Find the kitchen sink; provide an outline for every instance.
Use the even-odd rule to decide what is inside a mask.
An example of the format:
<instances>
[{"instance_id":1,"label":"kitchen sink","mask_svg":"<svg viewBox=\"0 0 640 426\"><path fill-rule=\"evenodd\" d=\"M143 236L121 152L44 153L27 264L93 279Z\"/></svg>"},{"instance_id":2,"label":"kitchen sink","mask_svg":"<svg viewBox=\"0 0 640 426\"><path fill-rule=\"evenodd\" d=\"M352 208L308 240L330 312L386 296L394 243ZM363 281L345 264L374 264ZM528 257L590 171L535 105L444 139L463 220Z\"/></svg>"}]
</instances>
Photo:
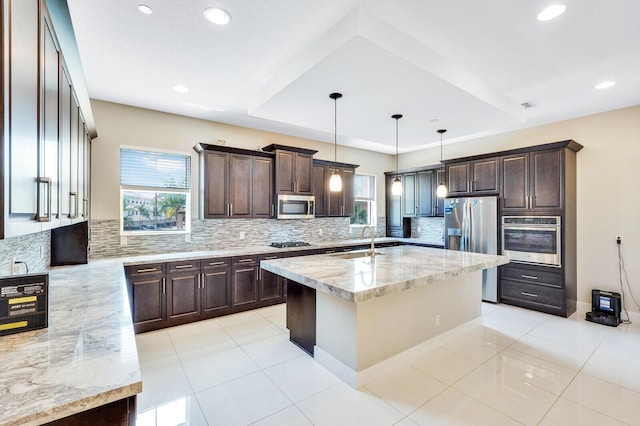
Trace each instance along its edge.
<instances>
[{"instance_id":1,"label":"kitchen sink","mask_svg":"<svg viewBox=\"0 0 640 426\"><path fill-rule=\"evenodd\" d=\"M330 254L330 256L337 257L343 259L353 259L366 257L370 257L370 254L368 250L363 250L361 251L353 251L349 252L339 253ZM376 251L374 255L384 255L384 253L381 253Z\"/></svg>"}]
</instances>

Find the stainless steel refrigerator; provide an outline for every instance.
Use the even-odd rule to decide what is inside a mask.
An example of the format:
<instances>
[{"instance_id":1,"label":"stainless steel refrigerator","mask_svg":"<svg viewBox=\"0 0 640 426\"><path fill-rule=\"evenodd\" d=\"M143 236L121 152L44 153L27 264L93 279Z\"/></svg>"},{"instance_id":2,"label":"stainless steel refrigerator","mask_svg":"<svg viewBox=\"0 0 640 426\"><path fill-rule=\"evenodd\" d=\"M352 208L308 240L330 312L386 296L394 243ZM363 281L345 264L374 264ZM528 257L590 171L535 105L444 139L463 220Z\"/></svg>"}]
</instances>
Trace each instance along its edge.
<instances>
[{"instance_id":1,"label":"stainless steel refrigerator","mask_svg":"<svg viewBox=\"0 0 640 426\"><path fill-rule=\"evenodd\" d=\"M466 197L446 199L444 212L445 222L445 248L451 250L458 250L497 255L498 245L498 236L497 197ZM497 268L483 269L482 300L495 303L498 301L497 282Z\"/></svg>"}]
</instances>

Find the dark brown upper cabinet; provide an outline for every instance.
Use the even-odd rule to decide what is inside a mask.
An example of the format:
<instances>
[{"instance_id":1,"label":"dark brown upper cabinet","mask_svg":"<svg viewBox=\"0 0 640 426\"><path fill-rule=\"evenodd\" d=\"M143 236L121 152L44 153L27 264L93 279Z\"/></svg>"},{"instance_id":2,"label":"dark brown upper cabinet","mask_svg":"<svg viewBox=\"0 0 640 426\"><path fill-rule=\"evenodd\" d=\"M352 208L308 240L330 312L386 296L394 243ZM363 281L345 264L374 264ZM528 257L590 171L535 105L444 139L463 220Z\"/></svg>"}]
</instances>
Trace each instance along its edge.
<instances>
[{"instance_id":1,"label":"dark brown upper cabinet","mask_svg":"<svg viewBox=\"0 0 640 426\"><path fill-rule=\"evenodd\" d=\"M285 195L312 195L313 191L313 155L318 151L306 149L273 144L263 148L263 151L271 152L275 152L275 193Z\"/></svg>"},{"instance_id":2,"label":"dark brown upper cabinet","mask_svg":"<svg viewBox=\"0 0 640 426\"><path fill-rule=\"evenodd\" d=\"M349 217L352 215L354 206L354 193L355 171L358 165L343 163L332 162L323 160L314 160L313 165L313 194L315 197L315 217ZM336 169L339 173L342 180L342 190L338 192L331 192L329 189L329 180Z\"/></svg>"},{"instance_id":3,"label":"dark brown upper cabinet","mask_svg":"<svg viewBox=\"0 0 640 426\"><path fill-rule=\"evenodd\" d=\"M499 158L495 157L469 161L453 162L447 164L446 169L448 196L460 196L473 194L475 195L483 193L498 193L499 189Z\"/></svg>"},{"instance_id":4,"label":"dark brown upper cabinet","mask_svg":"<svg viewBox=\"0 0 640 426\"><path fill-rule=\"evenodd\" d=\"M207 218L267 218L274 217L273 192L273 169L274 160L272 154L234 148L198 144L193 148L200 153L202 197L201 201L202 217Z\"/></svg>"}]
</instances>

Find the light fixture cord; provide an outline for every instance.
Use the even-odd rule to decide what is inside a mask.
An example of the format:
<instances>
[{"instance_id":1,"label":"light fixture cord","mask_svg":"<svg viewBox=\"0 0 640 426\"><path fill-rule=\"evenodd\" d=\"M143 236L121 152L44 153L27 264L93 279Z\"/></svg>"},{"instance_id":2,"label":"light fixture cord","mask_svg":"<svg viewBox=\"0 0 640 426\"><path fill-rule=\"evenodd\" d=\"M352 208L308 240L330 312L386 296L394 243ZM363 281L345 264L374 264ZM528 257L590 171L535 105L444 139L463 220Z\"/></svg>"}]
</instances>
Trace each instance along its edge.
<instances>
[{"instance_id":1,"label":"light fixture cord","mask_svg":"<svg viewBox=\"0 0 640 426\"><path fill-rule=\"evenodd\" d=\"M398 164L398 120L396 117L396 173L400 172L399 171Z\"/></svg>"},{"instance_id":2,"label":"light fixture cord","mask_svg":"<svg viewBox=\"0 0 640 426\"><path fill-rule=\"evenodd\" d=\"M443 137L443 133L440 133L441 141L441 153L440 157L441 169L442 167L443 151L443 141L442 143Z\"/></svg>"},{"instance_id":3,"label":"light fixture cord","mask_svg":"<svg viewBox=\"0 0 640 426\"><path fill-rule=\"evenodd\" d=\"M334 101L334 162L337 162L337 98L335 98Z\"/></svg>"}]
</instances>

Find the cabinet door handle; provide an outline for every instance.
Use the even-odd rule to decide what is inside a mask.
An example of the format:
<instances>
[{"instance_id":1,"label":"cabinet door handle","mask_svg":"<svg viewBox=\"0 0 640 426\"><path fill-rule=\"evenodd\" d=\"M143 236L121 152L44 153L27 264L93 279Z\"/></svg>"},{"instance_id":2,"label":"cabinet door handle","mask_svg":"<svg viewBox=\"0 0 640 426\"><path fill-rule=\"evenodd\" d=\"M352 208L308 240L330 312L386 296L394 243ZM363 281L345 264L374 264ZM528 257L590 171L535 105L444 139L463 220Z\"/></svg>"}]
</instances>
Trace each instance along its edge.
<instances>
[{"instance_id":1,"label":"cabinet door handle","mask_svg":"<svg viewBox=\"0 0 640 426\"><path fill-rule=\"evenodd\" d=\"M87 216L88 208L88 199L83 199L83 211L82 216L83 218Z\"/></svg>"},{"instance_id":2,"label":"cabinet door handle","mask_svg":"<svg viewBox=\"0 0 640 426\"><path fill-rule=\"evenodd\" d=\"M67 216L71 219L76 219L77 217L77 192L69 192L69 216Z\"/></svg>"},{"instance_id":3,"label":"cabinet door handle","mask_svg":"<svg viewBox=\"0 0 640 426\"><path fill-rule=\"evenodd\" d=\"M229 216L233 216L233 205L231 204L229 204L230 208L229 206L229 212L230 210Z\"/></svg>"},{"instance_id":4,"label":"cabinet door handle","mask_svg":"<svg viewBox=\"0 0 640 426\"><path fill-rule=\"evenodd\" d=\"M217 262L209 262L208 265L211 266L222 265L226 263L223 261L219 261Z\"/></svg>"},{"instance_id":5,"label":"cabinet door handle","mask_svg":"<svg viewBox=\"0 0 640 426\"><path fill-rule=\"evenodd\" d=\"M197 284L198 288L203 288L203 283L202 274L198 274L197 279L198 279L198 283Z\"/></svg>"},{"instance_id":6,"label":"cabinet door handle","mask_svg":"<svg viewBox=\"0 0 640 426\"><path fill-rule=\"evenodd\" d=\"M275 256L268 256L263 259L267 260L271 260L276 259L279 257Z\"/></svg>"},{"instance_id":7,"label":"cabinet door handle","mask_svg":"<svg viewBox=\"0 0 640 426\"><path fill-rule=\"evenodd\" d=\"M190 264L187 265L179 265L175 266L175 269L184 269L191 268L194 266Z\"/></svg>"},{"instance_id":8,"label":"cabinet door handle","mask_svg":"<svg viewBox=\"0 0 640 426\"><path fill-rule=\"evenodd\" d=\"M255 260L251 259L240 259L239 262L242 263L252 262Z\"/></svg>"},{"instance_id":9,"label":"cabinet door handle","mask_svg":"<svg viewBox=\"0 0 640 426\"><path fill-rule=\"evenodd\" d=\"M536 294L531 293L527 292L521 292L522 295L533 297L538 297L538 295Z\"/></svg>"},{"instance_id":10,"label":"cabinet door handle","mask_svg":"<svg viewBox=\"0 0 640 426\"><path fill-rule=\"evenodd\" d=\"M38 205L37 206L37 211L36 220L39 222L51 222L51 179L46 177L38 177L37 180L38 185L37 198ZM42 184L46 185L46 197L45 201L46 207L46 213L41 211L42 203L41 204L42 197L41 190Z\"/></svg>"},{"instance_id":11,"label":"cabinet door handle","mask_svg":"<svg viewBox=\"0 0 640 426\"><path fill-rule=\"evenodd\" d=\"M157 271L157 268L149 268L145 269L139 269L138 268L137 273L144 273L153 272Z\"/></svg>"},{"instance_id":12,"label":"cabinet door handle","mask_svg":"<svg viewBox=\"0 0 640 426\"><path fill-rule=\"evenodd\" d=\"M166 292L166 279L167 278L163 277L162 282L162 293L165 294Z\"/></svg>"},{"instance_id":13,"label":"cabinet door handle","mask_svg":"<svg viewBox=\"0 0 640 426\"><path fill-rule=\"evenodd\" d=\"M534 276L522 274L521 277L527 279L537 280L539 278L536 276Z\"/></svg>"},{"instance_id":14,"label":"cabinet door handle","mask_svg":"<svg viewBox=\"0 0 640 426\"><path fill-rule=\"evenodd\" d=\"M274 217L275 215L275 206L273 203L271 206L271 217Z\"/></svg>"}]
</instances>

